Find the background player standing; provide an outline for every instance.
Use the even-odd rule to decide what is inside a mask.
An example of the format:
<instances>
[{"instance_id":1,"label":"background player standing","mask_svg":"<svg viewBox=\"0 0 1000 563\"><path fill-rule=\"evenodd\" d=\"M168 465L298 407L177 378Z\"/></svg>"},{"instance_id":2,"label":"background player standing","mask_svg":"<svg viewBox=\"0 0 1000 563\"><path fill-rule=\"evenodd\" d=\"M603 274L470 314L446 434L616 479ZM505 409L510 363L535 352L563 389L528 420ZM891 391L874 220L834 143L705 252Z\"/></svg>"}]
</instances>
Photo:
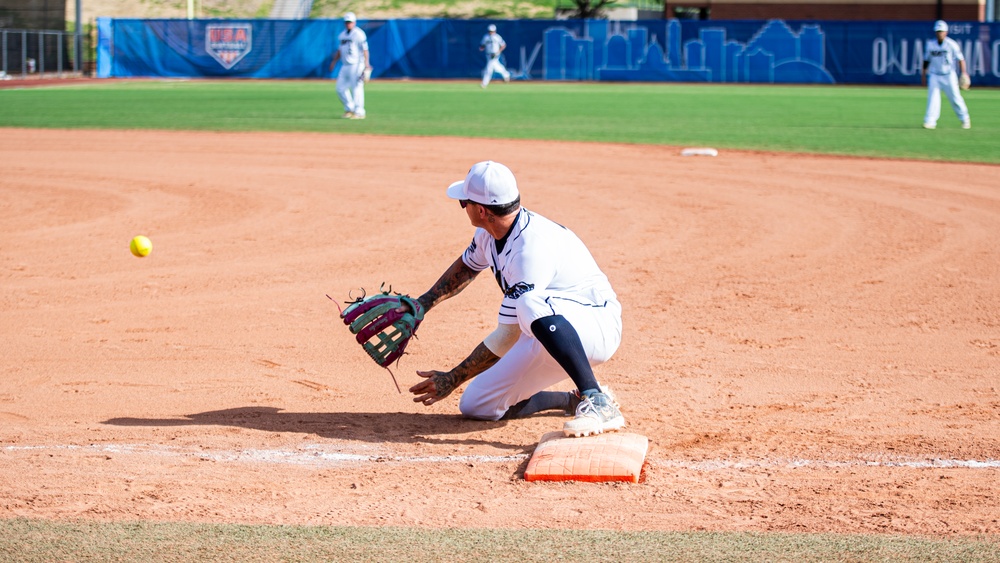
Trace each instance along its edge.
<instances>
[{"instance_id":1,"label":"background player standing","mask_svg":"<svg viewBox=\"0 0 1000 563\"><path fill-rule=\"evenodd\" d=\"M494 72L499 73L505 82L510 82L510 74L500 60L500 55L506 49L506 44L502 37L496 32L496 26L491 23L488 27L488 32L482 39L480 45L480 51L485 51L487 58L487 63L483 73L481 87L486 88L492 79Z\"/></svg>"},{"instance_id":2,"label":"background player standing","mask_svg":"<svg viewBox=\"0 0 1000 563\"><path fill-rule=\"evenodd\" d=\"M928 85L928 96L923 128L934 129L940 116L941 106L940 92L944 93L962 124L962 128L967 129L971 127L970 115L960 91L958 79L955 73L956 64L964 80L968 80L964 56L958 43L947 36L949 24L939 19L934 25L936 39L929 40L926 46L920 83Z\"/></svg>"},{"instance_id":3,"label":"background player standing","mask_svg":"<svg viewBox=\"0 0 1000 563\"><path fill-rule=\"evenodd\" d=\"M464 180L453 183L447 190L448 197L458 200L476 230L471 244L418 301L427 313L437 304L460 293L482 271L490 269L503 294L496 329L483 340L463 362L448 371L417 371L425 380L410 388L417 401L429 406L447 396L466 381L472 380L460 398L459 409L465 417L483 420L522 418L541 411L558 410L577 415L562 429L567 436L584 436L622 428L626 422L609 390L600 388L591 367L609 360L619 346L622 332L621 307L605 274L599 268L586 246L572 231L520 206L520 196L513 173L505 165L487 160L474 165ZM544 391L568 377L576 384L577 392Z\"/></svg>"},{"instance_id":4,"label":"background player standing","mask_svg":"<svg viewBox=\"0 0 1000 563\"><path fill-rule=\"evenodd\" d=\"M364 77L366 71L371 72L369 49L365 32L356 26L356 16L352 11L344 15L345 30L338 35L338 48L334 54L329 68L331 73L339 59L343 61L336 81L336 90L345 110L343 117L351 119L363 119L367 116L364 104Z\"/></svg>"}]
</instances>

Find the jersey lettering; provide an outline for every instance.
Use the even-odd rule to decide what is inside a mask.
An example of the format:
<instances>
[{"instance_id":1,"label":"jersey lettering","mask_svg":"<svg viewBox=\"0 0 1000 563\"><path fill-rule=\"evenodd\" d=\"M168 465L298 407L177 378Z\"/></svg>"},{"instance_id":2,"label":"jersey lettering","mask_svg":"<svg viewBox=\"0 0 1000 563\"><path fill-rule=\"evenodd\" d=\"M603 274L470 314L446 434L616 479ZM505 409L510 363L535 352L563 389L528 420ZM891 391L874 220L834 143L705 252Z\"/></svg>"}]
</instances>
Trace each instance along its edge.
<instances>
[{"instance_id":1,"label":"jersey lettering","mask_svg":"<svg viewBox=\"0 0 1000 563\"><path fill-rule=\"evenodd\" d=\"M523 282L518 282L505 292L505 297L509 299L515 300L526 293L534 289L534 284L530 284Z\"/></svg>"}]
</instances>

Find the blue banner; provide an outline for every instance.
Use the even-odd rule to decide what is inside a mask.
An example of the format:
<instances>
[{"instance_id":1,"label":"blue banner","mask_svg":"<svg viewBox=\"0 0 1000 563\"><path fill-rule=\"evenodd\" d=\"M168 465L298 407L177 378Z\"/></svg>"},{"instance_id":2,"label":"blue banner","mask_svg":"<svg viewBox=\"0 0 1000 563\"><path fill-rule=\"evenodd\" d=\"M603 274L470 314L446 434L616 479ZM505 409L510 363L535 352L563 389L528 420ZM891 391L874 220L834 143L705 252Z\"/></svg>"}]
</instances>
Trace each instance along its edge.
<instances>
[{"instance_id":1,"label":"blue banner","mask_svg":"<svg viewBox=\"0 0 1000 563\"><path fill-rule=\"evenodd\" d=\"M375 78L478 79L487 61L478 48L488 24L495 23L508 46L502 58L515 79L626 81L652 82L918 84L927 41L933 39L932 22L701 21L677 20L618 21L596 20L361 20L358 25L367 33ZM329 66L343 23L339 20L144 20L98 19L98 75L102 77L184 77L333 78ZM1000 85L1000 24L952 22L948 34L962 46L974 85Z\"/></svg>"}]
</instances>

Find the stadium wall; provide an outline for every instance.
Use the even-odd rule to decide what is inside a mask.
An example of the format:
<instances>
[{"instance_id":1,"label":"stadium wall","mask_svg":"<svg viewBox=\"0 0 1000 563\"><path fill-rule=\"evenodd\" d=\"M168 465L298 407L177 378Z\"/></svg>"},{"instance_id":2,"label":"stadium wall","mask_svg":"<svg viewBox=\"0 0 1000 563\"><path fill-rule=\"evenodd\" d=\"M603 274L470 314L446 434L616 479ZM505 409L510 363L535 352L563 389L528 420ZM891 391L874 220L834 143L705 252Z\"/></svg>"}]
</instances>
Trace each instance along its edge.
<instances>
[{"instance_id":1,"label":"stadium wall","mask_svg":"<svg viewBox=\"0 0 1000 563\"><path fill-rule=\"evenodd\" d=\"M375 20L358 22L368 35L375 78L476 79L485 65L478 46L488 23L495 23L506 42L505 63L518 79L668 82L918 84L926 42L933 37L931 22L796 21L792 20L736 21L649 20L645 21L569 20ZM337 34L344 28L340 20L144 20L99 18L97 76L108 77L333 78L329 68ZM1000 23L951 22L950 35L961 44L975 85L1000 85Z\"/></svg>"}]
</instances>

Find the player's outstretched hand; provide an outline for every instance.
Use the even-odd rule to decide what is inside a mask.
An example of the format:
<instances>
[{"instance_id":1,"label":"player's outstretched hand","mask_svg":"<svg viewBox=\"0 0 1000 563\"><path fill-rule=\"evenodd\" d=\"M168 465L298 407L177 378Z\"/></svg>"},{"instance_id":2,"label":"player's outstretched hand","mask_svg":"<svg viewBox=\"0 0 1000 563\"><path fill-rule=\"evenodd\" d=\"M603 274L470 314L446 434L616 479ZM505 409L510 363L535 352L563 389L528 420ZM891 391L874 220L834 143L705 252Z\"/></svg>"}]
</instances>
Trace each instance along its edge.
<instances>
[{"instance_id":1,"label":"player's outstretched hand","mask_svg":"<svg viewBox=\"0 0 1000 563\"><path fill-rule=\"evenodd\" d=\"M432 370L430 371L416 371L417 375L426 379L408 389L412 394L417 395L413 400L422 403L427 407L447 397L455 389L454 376L448 372L444 372Z\"/></svg>"}]
</instances>

